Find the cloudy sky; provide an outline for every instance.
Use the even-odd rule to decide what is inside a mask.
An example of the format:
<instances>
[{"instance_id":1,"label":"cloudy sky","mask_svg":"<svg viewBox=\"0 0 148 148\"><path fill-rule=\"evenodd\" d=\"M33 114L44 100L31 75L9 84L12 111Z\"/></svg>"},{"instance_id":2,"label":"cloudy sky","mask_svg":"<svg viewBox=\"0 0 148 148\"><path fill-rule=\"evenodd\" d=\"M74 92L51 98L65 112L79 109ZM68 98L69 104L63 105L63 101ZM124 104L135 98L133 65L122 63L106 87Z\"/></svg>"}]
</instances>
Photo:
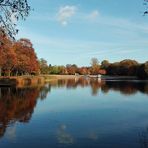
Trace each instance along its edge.
<instances>
[{"instance_id":1,"label":"cloudy sky","mask_svg":"<svg viewBox=\"0 0 148 148\"><path fill-rule=\"evenodd\" d=\"M148 16L143 16L142 12L144 11L143 0L29 0L30 5L34 9L29 16L25 22L21 22L17 25L20 30L17 39L22 37L29 38L33 42L35 50L39 58L45 58L49 64L56 65L66 65L67 63L72 64L74 63L80 65L89 65L91 57L96 57L100 61L107 59L111 62L117 61L128 58L137 60L141 62L148 60Z\"/></svg>"}]
</instances>

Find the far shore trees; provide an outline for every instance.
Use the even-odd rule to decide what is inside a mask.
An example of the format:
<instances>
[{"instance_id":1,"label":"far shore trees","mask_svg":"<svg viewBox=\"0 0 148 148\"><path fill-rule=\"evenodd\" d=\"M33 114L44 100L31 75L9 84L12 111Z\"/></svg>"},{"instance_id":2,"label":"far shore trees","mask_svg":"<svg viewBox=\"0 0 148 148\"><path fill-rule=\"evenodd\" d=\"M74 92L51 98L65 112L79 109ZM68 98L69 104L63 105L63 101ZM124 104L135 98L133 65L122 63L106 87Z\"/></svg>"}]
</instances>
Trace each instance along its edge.
<instances>
[{"instance_id":1,"label":"far shore trees","mask_svg":"<svg viewBox=\"0 0 148 148\"><path fill-rule=\"evenodd\" d=\"M148 78L148 61L146 62L145 63L140 65L138 71L138 75L137 73L138 77L143 78Z\"/></svg>"},{"instance_id":2,"label":"far shore trees","mask_svg":"<svg viewBox=\"0 0 148 148\"><path fill-rule=\"evenodd\" d=\"M110 64L108 60L103 60L101 63L101 69L107 69Z\"/></svg>"},{"instance_id":3,"label":"far shore trees","mask_svg":"<svg viewBox=\"0 0 148 148\"><path fill-rule=\"evenodd\" d=\"M106 70L108 75L113 75L128 76L137 76L137 72L139 65L139 63L138 62L134 60L127 59L119 62L111 63L104 69Z\"/></svg>"},{"instance_id":4,"label":"far shore trees","mask_svg":"<svg viewBox=\"0 0 148 148\"><path fill-rule=\"evenodd\" d=\"M97 58L92 58L91 61L91 74L95 75L99 74L100 67L99 62Z\"/></svg>"},{"instance_id":5,"label":"far shore trees","mask_svg":"<svg viewBox=\"0 0 148 148\"><path fill-rule=\"evenodd\" d=\"M40 73L43 74L49 74L49 68L46 60L42 58L39 60Z\"/></svg>"},{"instance_id":6,"label":"far shore trees","mask_svg":"<svg viewBox=\"0 0 148 148\"><path fill-rule=\"evenodd\" d=\"M137 62L137 61L129 59L126 59L119 62L110 63L108 60L104 60L100 63L102 64L100 66L97 58L92 58L91 61L91 66L84 66L80 67L75 64L67 64L66 66L62 66L56 65L52 66L51 63L48 67L47 62L47 61L42 59L39 63L40 63L40 66L41 74L49 74L68 75L95 75L102 74L100 75L118 76L129 76L136 77L144 79L148 79L148 62L142 64Z\"/></svg>"}]
</instances>

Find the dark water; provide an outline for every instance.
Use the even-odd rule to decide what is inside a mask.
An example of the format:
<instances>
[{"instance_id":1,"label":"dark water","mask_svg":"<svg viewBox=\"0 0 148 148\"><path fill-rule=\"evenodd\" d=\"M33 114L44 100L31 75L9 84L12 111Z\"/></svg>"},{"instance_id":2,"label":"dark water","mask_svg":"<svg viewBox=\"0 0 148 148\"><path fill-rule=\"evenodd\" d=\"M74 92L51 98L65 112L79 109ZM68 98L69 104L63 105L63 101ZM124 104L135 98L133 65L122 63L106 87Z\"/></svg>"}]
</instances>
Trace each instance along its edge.
<instances>
[{"instance_id":1,"label":"dark water","mask_svg":"<svg viewBox=\"0 0 148 148\"><path fill-rule=\"evenodd\" d=\"M61 80L53 82L44 86L40 86L27 88L0 88L0 148L24 148L29 147L42 148L148 148L148 82L144 81L102 81L85 79L73 80Z\"/></svg>"}]
</instances>

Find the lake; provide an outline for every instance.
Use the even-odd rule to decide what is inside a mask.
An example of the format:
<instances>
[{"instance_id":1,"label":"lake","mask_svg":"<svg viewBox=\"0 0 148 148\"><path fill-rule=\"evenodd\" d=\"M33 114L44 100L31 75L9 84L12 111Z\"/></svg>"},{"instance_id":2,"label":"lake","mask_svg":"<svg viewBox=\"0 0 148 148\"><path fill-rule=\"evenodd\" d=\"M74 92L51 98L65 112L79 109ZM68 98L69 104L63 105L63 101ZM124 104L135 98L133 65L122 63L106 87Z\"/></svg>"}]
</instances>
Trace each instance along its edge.
<instances>
[{"instance_id":1,"label":"lake","mask_svg":"<svg viewBox=\"0 0 148 148\"><path fill-rule=\"evenodd\" d=\"M148 148L148 82L135 80L122 81L118 80L114 81L113 80L103 81L95 79L84 79L56 80L42 86L31 87L29 86L12 88L4 87L0 87L0 148L24 148L29 147L42 148Z\"/></svg>"}]
</instances>

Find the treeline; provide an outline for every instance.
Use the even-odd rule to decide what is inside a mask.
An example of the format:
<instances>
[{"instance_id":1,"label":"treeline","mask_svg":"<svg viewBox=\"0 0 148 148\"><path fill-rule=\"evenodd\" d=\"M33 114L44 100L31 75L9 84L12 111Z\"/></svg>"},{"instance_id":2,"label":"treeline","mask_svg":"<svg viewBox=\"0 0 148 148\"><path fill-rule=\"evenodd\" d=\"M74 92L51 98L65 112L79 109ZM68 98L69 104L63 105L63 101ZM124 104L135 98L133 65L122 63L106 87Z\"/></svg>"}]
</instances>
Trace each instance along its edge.
<instances>
[{"instance_id":1,"label":"treeline","mask_svg":"<svg viewBox=\"0 0 148 148\"><path fill-rule=\"evenodd\" d=\"M79 67L75 64L68 64L65 66L60 66L54 65L53 67L50 63L50 65L48 65L46 60L45 59L41 59L39 60L40 70L41 74L51 74L72 75L78 74L81 75L93 75L102 74L106 74L106 71L103 69L101 69L98 61L96 58L92 58L91 61L91 66L87 66Z\"/></svg>"},{"instance_id":2,"label":"treeline","mask_svg":"<svg viewBox=\"0 0 148 148\"><path fill-rule=\"evenodd\" d=\"M104 60L101 65L102 68L106 70L107 75L120 76L135 76L143 79L147 79L148 77L148 61L144 63L138 63L138 62L134 60L127 59L119 62L111 63L107 62L109 61Z\"/></svg>"},{"instance_id":3,"label":"treeline","mask_svg":"<svg viewBox=\"0 0 148 148\"><path fill-rule=\"evenodd\" d=\"M138 63L137 61L128 59L124 60L119 62L111 63L107 60L104 60L99 64L98 60L96 58L92 58L91 61L91 66L87 67L78 67L77 65L73 64L67 64L66 66L48 65L46 60L42 59L41 58L39 62L41 75L42 74L51 74L72 75L76 74L83 75L98 75L98 74L114 76L134 76L145 79L146 78L148 78L148 62L142 63Z\"/></svg>"},{"instance_id":4,"label":"treeline","mask_svg":"<svg viewBox=\"0 0 148 148\"><path fill-rule=\"evenodd\" d=\"M30 40L28 39L21 39L17 41L15 41L11 39L1 30L0 33L0 77L1 75L6 76L16 75L33 74L38 74L40 70L39 69L39 65L37 57L32 44Z\"/></svg>"}]
</instances>

